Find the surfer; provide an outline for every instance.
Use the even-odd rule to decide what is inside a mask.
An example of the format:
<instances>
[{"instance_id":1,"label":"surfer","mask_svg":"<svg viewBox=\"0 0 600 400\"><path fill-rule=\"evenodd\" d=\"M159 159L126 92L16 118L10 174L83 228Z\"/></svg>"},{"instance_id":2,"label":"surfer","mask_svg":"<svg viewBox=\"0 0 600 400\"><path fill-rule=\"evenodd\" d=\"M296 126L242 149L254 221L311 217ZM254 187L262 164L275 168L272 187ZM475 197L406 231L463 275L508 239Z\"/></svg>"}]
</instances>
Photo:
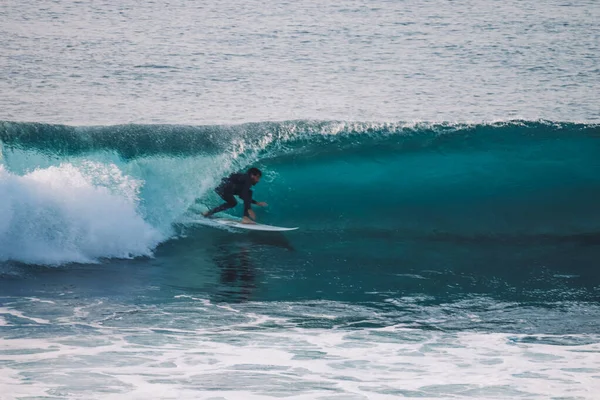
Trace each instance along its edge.
<instances>
[{"instance_id":1,"label":"surfer","mask_svg":"<svg viewBox=\"0 0 600 400\"><path fill-rule=\"evenodd\" d=\"M248 224L255 223L256 216L254 212L251 208L251 204L255 204L262 207L267 206L267 203L255 201L252 197L253 193L251 187L257 184L261 180L262 172L256 168L251 168L245 173L232 173L228 178L223 178L221 184L214 190L225 202L225 203L204 213L202 216L209 217L216 213L235 207L237 202L234 196L238 196L244 201L244 214L242 222Z\"/></svg>"}]
</instances>

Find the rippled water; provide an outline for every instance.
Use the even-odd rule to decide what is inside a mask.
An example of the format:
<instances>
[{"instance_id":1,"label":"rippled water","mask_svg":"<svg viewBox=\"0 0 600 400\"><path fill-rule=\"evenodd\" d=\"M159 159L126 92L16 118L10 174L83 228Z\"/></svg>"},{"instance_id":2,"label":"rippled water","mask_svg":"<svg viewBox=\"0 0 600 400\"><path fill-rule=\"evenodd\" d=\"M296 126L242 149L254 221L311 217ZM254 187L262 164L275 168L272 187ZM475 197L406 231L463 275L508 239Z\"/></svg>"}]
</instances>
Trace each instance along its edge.
<instances>
[{"instance_id":1,"label":"rippled water","mask_svg":"<svg viewBox=\"0 0 600 400\"><path fill-rule=\"evenodd\" d=\"M178 0L167 3L37 1L26 4L9 0L2 7L1 41L3 49L0 65L4 79L0 80L0 119L59 123L100 124L133 122L202 123L302 119L472 121L510 118L597 121L600 96L599 29L600 8L596 1L508 1L504 2L386 1L365 2L347 1L325 4L317 2L242 1L209 4Z\"/></svg>"}]
</instances>

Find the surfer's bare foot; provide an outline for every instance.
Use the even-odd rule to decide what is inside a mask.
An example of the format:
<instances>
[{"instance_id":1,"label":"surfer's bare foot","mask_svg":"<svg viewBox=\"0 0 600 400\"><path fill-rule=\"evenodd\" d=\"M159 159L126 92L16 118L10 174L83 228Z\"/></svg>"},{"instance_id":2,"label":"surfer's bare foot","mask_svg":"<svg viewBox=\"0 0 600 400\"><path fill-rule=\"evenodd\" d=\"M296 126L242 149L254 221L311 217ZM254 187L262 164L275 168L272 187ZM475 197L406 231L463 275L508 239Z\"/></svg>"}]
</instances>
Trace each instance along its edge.
<instances>
[{"instance_id":1,"label":"surfer's bare foot","mask_svg":"<svg viewBox=\"0 0 600 400\"><path fill-rule=\"evenodd\" d=\"M209 212L207 211L208 212L204 212L203 211L202 216L207 217L209 216Z\"/></svg>"},{"instance_id":2,"label":"surfer's bare foot","mask_svg":"<svg viewBox=\"0 0 600 400\"><path fill-rule=\"evenodd\" d=\"M252 220L248 217L243 217L242 219L242 223L247 224L255 224L256 222Z\"/></svg>"}]
</instances>

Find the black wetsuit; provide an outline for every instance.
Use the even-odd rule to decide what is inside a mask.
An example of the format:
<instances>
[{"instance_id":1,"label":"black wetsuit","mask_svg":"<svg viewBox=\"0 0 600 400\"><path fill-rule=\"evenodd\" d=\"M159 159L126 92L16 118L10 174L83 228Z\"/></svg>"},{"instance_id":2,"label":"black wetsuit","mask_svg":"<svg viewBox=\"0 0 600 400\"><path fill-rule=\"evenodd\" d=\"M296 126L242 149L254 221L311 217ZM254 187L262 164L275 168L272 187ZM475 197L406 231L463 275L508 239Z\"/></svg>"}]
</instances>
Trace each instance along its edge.
<instances>
[{"instance_id":1,"label":"black wetsuit","mask_svg":"<svg viewBox=\"0 0 600 400\"><path fill-rule=\"evenodd\" d=\"M244 216L249 216L250 205L258 203L252 199L253 192L251 188L254 184L252 181L251 176L247 173L235 173L226 178L223 178L221 184L214 191L227 202L209 211L205 216L210 216L214 214L236 206L237 202L234 196L237 195L244 201Z\"/></svg>"}]
</instances>

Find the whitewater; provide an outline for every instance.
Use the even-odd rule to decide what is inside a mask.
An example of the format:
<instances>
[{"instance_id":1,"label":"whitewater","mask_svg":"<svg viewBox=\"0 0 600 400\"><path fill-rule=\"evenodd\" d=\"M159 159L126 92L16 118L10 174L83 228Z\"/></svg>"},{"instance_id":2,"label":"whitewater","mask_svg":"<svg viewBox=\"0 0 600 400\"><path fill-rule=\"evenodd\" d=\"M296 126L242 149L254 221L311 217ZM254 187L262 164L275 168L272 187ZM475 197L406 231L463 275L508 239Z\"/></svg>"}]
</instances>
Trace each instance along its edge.
<instances>
[{"instance_id":1,"label":"whitewater","mask_svg":"<svg viewBox=\"0 0 600 400\"><path fill-rule=\"evenodd\" d=\"M0 367L0 399L268 399L384 399L417 397L428 399L595 399L600 391L600 273L597 266L600 258L600 58L600 8L595 2L375 1L326 4L310 1L201 3L177 0L168 3L56 1L0 4ZM261 168L263 176L253 193L270 206L256 209L259 222L301 229L284 233L247 232L198 222L200 213L222 202L213 190L223 176L252 167ZM229 213L241 216L241 205Z\"/></svg>"}]
</instances>

